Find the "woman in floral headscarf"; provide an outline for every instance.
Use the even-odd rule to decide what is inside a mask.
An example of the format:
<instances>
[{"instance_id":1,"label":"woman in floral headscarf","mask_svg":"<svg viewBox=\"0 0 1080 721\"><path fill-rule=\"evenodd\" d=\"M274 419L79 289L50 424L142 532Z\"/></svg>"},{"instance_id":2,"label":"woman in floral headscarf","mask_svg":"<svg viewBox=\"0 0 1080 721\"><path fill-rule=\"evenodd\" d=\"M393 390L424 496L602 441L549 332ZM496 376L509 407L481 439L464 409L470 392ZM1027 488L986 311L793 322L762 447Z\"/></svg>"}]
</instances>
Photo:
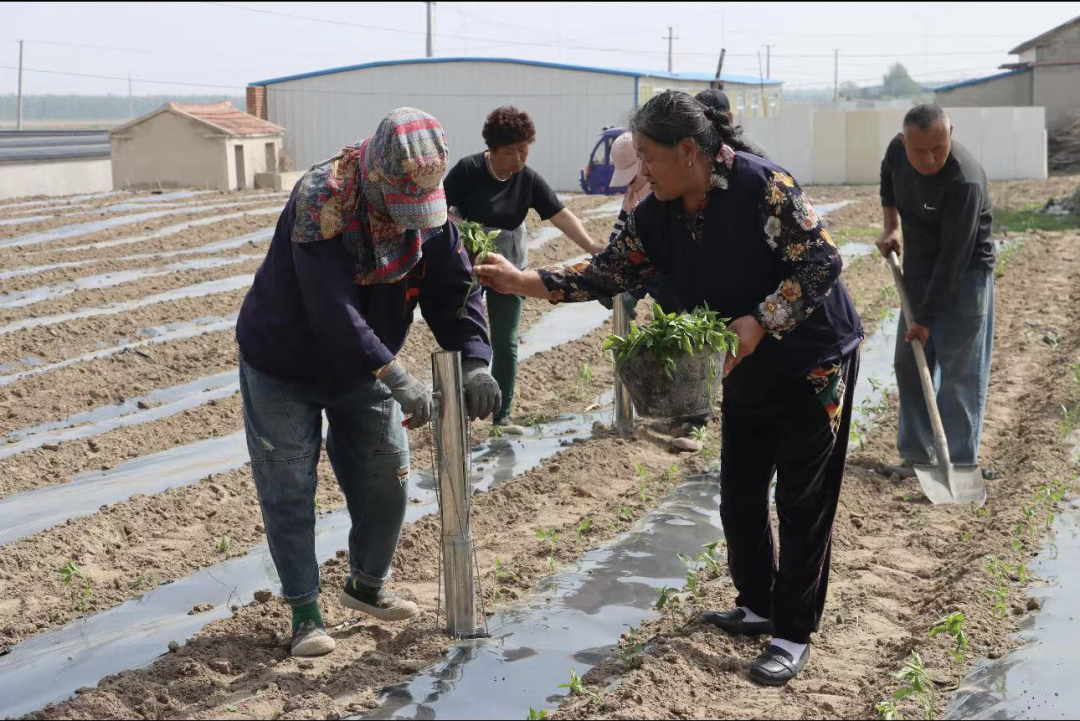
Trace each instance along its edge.
<instances>
[{"instance_id":1,"label":"woman in floral headscarf","mask_svg":"<svg viewBox=\"0 0 1080 721\"><path fill-rule=\"evenodd\" d=\"M339 596L340 604L382 620L401 620L416 614L417 606L385 589L406 508L410 453L402 416L413 429L426 424L432 415L432 392L394 358L404 344L417 305L442 348L461 352L468 411L472 418L486 417L499 410L499 387L487 370L491 354L479 291L468 297L463 315L457 312L471 285L471 265L448 215L441 180L447 165L446 137L436 118L413 108L400 108L383 120L373 136L343 149L338 156L313 167L297 184L279 219L271 246L239 313L237 336L241 351L240 378L247 441L269 546L282 586L282 598L292 606L292 655L313 656L331 652L335 642L325 631L317 602L320 586L315 544L315 493L325 411L327 455L344 494L353 525L349 537L350 576Z\"/></svg>"},{"instance_id":2,"label":"woman in floral headscarf","mask_svg":"<svg viewBox=\"0 0 1080 721\"><path fill-rule=\"evenodd\" d=\"M619 236L599 256L573 266L522 273L496 255L476 269L482 283L497 290L559 301L581 301L623 292L663 272L680 311L704 304L733 320L730 327L739 337L738 351L725 368L722 415L721 510L732 580L739 593L734 610L707 613L703 619L732 634L772 634L774 638L749 671L752 679L774 686L792 679L808 659L810 638L822 616L826 594L833 523L843 476L862 328L850 298L840 278L841 257L807 197L790 175L768 160L747 152L726 114L702 105L685 93L664 92L636 112L630 128L652 195L637 205ZM769 508L770 482L775 470L780 550L776 562Z\"/></svg>"}]
</instances>

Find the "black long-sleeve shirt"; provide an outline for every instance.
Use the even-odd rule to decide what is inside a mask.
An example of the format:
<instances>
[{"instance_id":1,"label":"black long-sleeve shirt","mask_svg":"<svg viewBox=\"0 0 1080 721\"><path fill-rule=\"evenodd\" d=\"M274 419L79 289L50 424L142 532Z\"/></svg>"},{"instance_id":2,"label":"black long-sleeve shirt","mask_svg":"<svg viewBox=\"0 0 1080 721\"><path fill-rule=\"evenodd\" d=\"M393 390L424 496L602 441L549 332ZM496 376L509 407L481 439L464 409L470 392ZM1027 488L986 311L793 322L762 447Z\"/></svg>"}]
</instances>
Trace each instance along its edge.
<instances>
[{"instance_id":1,"label":"black long-sleeve shirt","mask_svg":"<svg viewBox=\"0 0 1080 721\"><path fill-rule=\"evenodd\" d=\"M491 352L479 289L469 296L464 317L457 317L471 282L472 268L455 225L449 221L442 229L425 232L422 258L403 280L392 284L358 286L354 279L355 261L339 237L311 243L295 243L290 240L296 215L296 189L279 218L272 244L243 303L237 323L237 338L245 360L261 372L289 381L329 383L366 376L393 360L405 343L417 303L441 348L460 351L463 357L490 361Z\"/></svg>"},{"instance_id":2,"label":"black long-sleeve shirt","mask_svg":"<svg viewBox=\"0 0 1080 721\"><path fill-rule=\"evenodd\" d=\"M904 246L903 262L905 277L927 281L925 296L920 299L913 298L915 321L927 326L947 307L964 271L970 269L992 270L996 261L996 251L992 236L991 204L985 172L973 155L958 142L953 141L950 155L941 171L933 176L922 175L911 165L900 138L895 138L890 145L881 166L880 196L883 207L896 207L901 217Z\"/></svg>"},{"instance_id":3,"label":"black long-sleeve shirt","mask_svg":"<svg viewBox=\"0 0 1080 721\"><path fill-rule=\"evenodd\" d=\"M753 354L740 363L725 382L725 403L747 404L780 396L816 368L835 363L859 346L863 333L856 310L840 278L842 258L805 194L788 174L770 161L740 151L730 155L731 167L718 163L713 187L692 222L684 212L681 199L661 202L651 195L639 204L616 239L593 259L573 266L540 270L541 279L559 301L584 301L632 289L663 272L677 306L666 311L687 311L704 303L724 317L754 316L768 332Z\"/></svg>"}]
</instances>

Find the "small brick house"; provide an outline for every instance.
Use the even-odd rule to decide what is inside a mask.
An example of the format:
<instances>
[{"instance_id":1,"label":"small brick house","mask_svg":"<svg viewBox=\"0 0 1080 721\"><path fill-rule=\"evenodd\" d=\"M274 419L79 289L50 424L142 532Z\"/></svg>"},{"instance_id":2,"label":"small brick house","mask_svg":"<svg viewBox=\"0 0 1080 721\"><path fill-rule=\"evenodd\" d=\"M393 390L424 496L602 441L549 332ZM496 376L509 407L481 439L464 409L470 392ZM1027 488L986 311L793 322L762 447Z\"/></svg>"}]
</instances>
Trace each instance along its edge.
<instances>
[{"instance_id":1,"label":"small brick house","mask_svg":"<svg viewBox=\"0 0 1080 721\"><path fill-rule=\"evenodd\" d=\"M111 131L113 185L115 189L146 189L192 187L226 190L253 189L255 174L278 171L284 132L283 128L235 108L229 100L211 104L167 103L157 110L127 123Z\"/></svg>"}]
</instances>

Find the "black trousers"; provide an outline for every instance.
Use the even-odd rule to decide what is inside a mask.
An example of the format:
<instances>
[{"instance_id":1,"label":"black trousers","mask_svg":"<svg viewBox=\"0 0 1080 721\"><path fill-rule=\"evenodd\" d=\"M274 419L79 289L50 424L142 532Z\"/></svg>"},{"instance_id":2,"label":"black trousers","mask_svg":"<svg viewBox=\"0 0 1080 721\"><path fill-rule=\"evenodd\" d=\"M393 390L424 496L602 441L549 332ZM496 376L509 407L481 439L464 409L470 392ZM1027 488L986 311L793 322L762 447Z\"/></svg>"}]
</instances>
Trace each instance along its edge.
<instances>
[{"instance_id":1,"label":"black trousers","mask_svg":"<svg viewBox=\"0 0 1080 721\"><path fill-rule=\"evenodd\" d=\"M796 383L783 399L753 406L724 405L722 415L721 484L721 517L728 549L729 570L738 593L737 604L774 621L776 637L807 644L823 615L828 582L833 525L845 466L859 358L857 349L841 362L845 386L839 424L835 431L825 408L808 381ZM779 521L779 554L770 521L770 479L777 472L776 505Z\"/></svg>"}]
</instances>

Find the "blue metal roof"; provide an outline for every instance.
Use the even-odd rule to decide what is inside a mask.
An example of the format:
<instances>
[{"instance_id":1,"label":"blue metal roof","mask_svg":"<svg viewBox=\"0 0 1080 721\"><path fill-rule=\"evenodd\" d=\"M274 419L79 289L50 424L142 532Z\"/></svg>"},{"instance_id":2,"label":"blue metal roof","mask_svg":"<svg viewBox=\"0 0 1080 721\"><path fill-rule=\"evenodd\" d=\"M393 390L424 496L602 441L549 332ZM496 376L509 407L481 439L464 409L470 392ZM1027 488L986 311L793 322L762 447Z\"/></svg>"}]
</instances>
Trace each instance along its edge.
<instances>
[{"instance_id":1,"label":"blue metal roof","mask_svg":"<svg viewBox=\"0 0 1080 721\"><path fill-rule=\"evenodd\" d=\"M505 63L633 77L648 77L669 80L682 80L711 82L715 76L708 73L669 73L662 71L647 71L627 69L617 69L526 60L510 58L460 57L437 57L380 61L317 71L253 82L248 84L254 86L267 85L357 70L398 65L462 62ZM772 79L762 79L752 76L721 74L721 81L742 84L760 84L777 85L783 81Z\"/></svg>"},{"instance_id":2,"label":"blue metal roof","mask_svg":"<svg viewBox=\"0 0 1080 721\"><path fill-rule=\"evenodd\" d=\"M990 76L968 80L936 87L930 89L935 92L946 91L979 84L1020 74L1030 72L1031 68L1027 67L1014 70Z\"/></svg>"}]
</instances>

